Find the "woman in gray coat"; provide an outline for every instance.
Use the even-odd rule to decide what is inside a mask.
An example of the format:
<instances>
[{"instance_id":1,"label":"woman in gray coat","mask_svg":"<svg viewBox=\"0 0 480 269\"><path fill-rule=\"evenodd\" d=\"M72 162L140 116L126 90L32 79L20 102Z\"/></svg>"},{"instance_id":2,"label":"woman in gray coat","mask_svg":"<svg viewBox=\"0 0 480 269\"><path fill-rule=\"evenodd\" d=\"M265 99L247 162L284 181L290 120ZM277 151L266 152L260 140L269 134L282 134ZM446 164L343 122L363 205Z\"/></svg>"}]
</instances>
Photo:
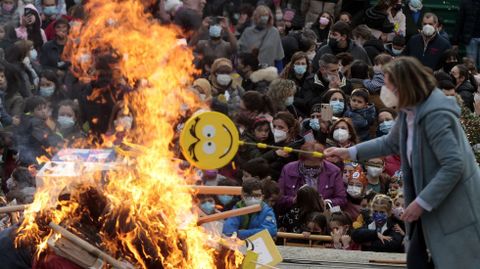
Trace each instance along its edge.
<instances>
[{"instance_id":1,"label":"woman in gray coat","mask_svg":"<svg viewBox=\"0 0 480 269\"><path fill-rule=\"evenodd\" d=\"M399 118L389 134L347 149L333 148L325 150L326 156L338 156L344 159L352 159L367 160L374 157L400 154L404 179L404 195L406 208L401 218L406 222L410 244L407 254L407 268L436 268L440 269L459 268L477 269L480 264L480 170L475 160L474 155L459 121L460 109L455 102L445 97L441 91L435 87L435 79L415 58L401 56L384 68L385 84L381 92L381 99L388 107L396 107L399 111Z\"/></svg>"}]
</instances>

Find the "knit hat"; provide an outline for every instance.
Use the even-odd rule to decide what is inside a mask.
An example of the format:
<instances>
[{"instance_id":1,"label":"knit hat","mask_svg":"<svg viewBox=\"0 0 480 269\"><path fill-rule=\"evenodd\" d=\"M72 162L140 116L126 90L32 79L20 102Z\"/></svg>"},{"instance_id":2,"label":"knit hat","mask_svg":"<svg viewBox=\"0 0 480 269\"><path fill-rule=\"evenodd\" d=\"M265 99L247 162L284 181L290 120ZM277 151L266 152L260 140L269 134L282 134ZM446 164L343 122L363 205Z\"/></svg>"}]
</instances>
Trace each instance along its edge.
<instances>
[{"instance_id":1,"label":"knit hat","mask_svg":"<svg viewBox=\"0 0 480 269\"><path fill-rule=\"evenodd\" d=\"M364 187L368 185L368 181L366 176L365 175L365 174L360 166L361 165L357 165L357 167L355 167L355 171L351 174L349 178L349 182L354 179L360 181Z\"/></svg>"},{"instance_id":2,"label":"knit hat","mask_svg":"<svg viewBox=\"0 0 480 269\"><path fill-rule=\"evenodd\" d=\"M200 79L196 79L193 83L193 87L194 86L201 88L203 91L207 96L211 96L211 85L209 81L207 79L203 78L198 78Z\"/></svg>"},{"instance_id":3,"label":"knit hat","mask_svg":"<svg viewBox=\"0 0 480 269\"><path fill-rule=\"evenodd\" d=\"M217 58L213 63L211 67L211 73L214 74L215 74L218 69L222 66L226 66L233 70L233 66L231 61L229 59L225 58Z\"/></svg>"}]
</instances>

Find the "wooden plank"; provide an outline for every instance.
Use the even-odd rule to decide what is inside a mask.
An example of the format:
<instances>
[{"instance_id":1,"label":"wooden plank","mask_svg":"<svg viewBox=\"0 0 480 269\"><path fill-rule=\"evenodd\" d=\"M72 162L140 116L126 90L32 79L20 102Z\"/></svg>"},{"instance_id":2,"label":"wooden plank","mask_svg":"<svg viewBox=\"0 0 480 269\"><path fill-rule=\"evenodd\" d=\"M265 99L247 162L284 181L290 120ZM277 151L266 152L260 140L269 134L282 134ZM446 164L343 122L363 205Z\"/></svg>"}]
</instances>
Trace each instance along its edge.
<instances>
[{"instance_id":1,"label":"wooden plank","mask_svg":"<svg viewBox=\"0 0 480 269\"><path fill-rule=\"evenodd\" d=\"M244 208L235 209L223 212L201 217L198 219L197 224L200 225L206 223L220 220L228 218L233 217L244 215L261 211L261 206L259 205L252 205L254 206L242 207Z\"/></svg>"}]
</instances>

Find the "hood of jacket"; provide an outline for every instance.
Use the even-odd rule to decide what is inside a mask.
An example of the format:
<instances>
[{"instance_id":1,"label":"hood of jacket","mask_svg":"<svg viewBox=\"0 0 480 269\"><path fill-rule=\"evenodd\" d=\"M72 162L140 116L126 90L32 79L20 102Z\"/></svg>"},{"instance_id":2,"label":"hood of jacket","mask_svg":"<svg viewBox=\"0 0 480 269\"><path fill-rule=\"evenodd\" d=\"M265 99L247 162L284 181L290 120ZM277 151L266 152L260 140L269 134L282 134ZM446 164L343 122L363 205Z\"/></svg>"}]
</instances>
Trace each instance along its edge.
<instances>
[{"instance_id":1,"label":"hood of jacket","mask_svg":"<svg viewBox=\"0 0 480 269\"><path fill-rule=\"evenodd\" d=\"M371 39L366 41L363 46L364 48L369 47L373 47L377 50L381 52L385 51L384 43L380 40L376 39Z\"/></svg>"},{"instance_id":2,"label":"hood of jacket","mask_svg":"<svg viewBox=\"0 0 480 269\"><path fill-rule=\"evenodd\" d=\"M278 72L276 67L268 67L266 68L257 70L250 75L250 80L254 83L256 83L260 81L268 81L270 82L279 77Z\"/></svg>"},{"instance_id":3,"label":"hood of jacket","mask_svg":"<svg viewBox=\"0 0 480 269\"><path fill-rule=\"evenodd\" d=\"M33 4L28 4L24 6L24 9L28 9L26 8L33 10L35 13L36 20L38 20L40 24L41 27L42 23L42 20L40 14L37 9ZM20 16L20 25L22 26L26 26L23 24L23 20L22 17L24 16Z\"/></svg>"}]
</instances>

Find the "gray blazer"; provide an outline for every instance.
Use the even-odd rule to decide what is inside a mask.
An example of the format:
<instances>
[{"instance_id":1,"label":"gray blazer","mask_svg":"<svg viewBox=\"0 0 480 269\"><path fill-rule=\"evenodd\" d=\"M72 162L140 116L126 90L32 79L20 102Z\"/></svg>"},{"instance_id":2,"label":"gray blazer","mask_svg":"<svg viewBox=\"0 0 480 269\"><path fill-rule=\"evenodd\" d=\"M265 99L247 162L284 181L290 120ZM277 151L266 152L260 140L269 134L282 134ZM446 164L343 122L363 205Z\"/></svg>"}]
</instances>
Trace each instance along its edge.
<instances>
[{"instance_id":1,"label":"gray blazer","mask_svg":"<svg viewBox=\"0 0 480 269\"><path fill-rule=\"evenodd\" d=\"M388 135L357 145L357 157L361 160L394 154L400 154L404 179L404 187L405 205L409 204L418 196L433 208L430 212L424 211L421 218L426 243L432 255L436 268L441 269L459 268L466 269L480 268L480 170L466 136L459 121L460 109L454 100L447 99L439 89L435 89L425 102L417 104L413 138L412 167L407 160L406 148L407 134L406 113L400 112L397 122ZM407 235L411 226L407 224Z\"/></svg>"}]
</instances>

